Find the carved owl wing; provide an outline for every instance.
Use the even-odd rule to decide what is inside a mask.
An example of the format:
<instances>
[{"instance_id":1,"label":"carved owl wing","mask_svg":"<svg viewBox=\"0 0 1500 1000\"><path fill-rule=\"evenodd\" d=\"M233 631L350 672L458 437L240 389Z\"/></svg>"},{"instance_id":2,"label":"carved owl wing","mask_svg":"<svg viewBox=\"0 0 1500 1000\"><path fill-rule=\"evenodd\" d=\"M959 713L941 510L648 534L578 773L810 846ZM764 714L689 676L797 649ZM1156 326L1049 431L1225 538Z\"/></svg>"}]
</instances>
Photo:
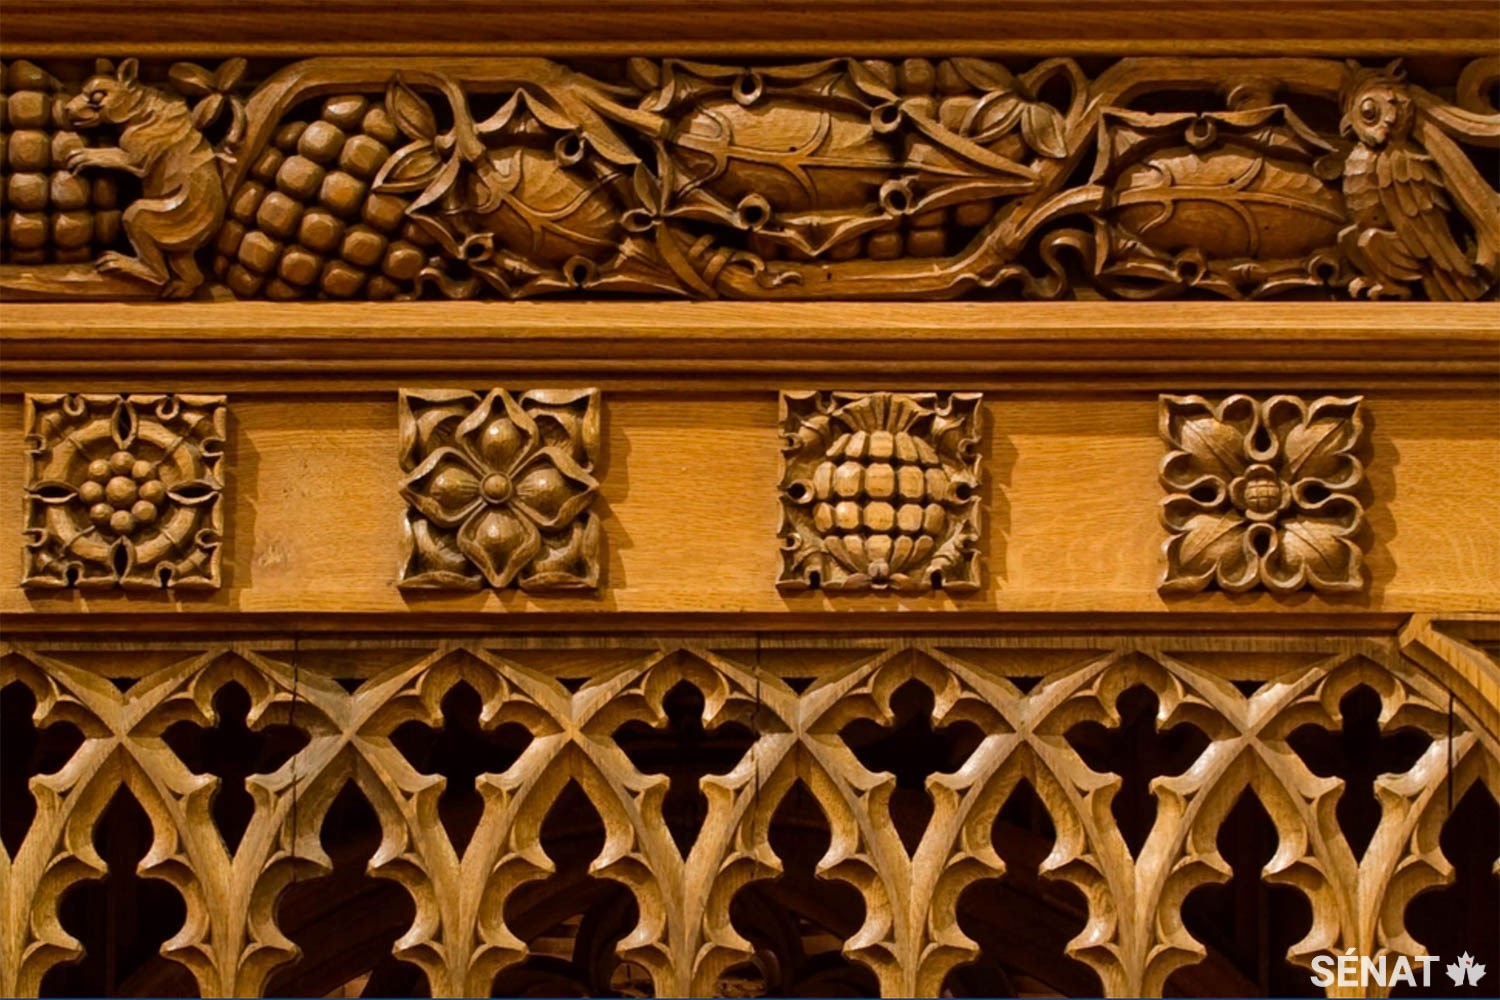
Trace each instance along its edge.
<instances>
[{"instance_id":1,"label":"carved owl wing","mask_svg":"<svg viewBox=\"0 0 1500 1000\"><path fill-rule=\"evenodd\" d=\"M1431 300L1471 300L1482 294L1486 286L1475 266L1455 240L1448 222L1449 203L1440 173L1431 158L1406 145L1393 145L1375 155L1373 175L1366 175L1397 238L1396 245L1377 246L1377 240L1364 243L1366 251L1376 257L1385 257L1393 272L1418 272Z\"/></svg>"}]
</instances>

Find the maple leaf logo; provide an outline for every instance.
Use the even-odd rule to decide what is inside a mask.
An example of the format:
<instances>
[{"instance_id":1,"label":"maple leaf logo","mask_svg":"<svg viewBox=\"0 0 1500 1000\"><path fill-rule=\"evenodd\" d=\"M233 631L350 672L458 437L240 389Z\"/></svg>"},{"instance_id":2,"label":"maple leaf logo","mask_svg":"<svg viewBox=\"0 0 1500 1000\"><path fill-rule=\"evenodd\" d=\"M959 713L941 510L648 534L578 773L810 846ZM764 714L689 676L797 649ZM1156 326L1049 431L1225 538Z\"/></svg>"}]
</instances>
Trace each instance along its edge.
<instances>
[{"instance_id":1,"label":"maple leaf logo","mask_svg":"<svg viewBox=\"0 0 1500 1000\"><path fill-rule=\"evenodd\" d=\"M1464 985L1465 978L1469 986L1476 986L1478 982L1485 974L1487 966L1475 962L1472 956L1466 952L1458 958L1457 962L1448 964L1445 968L1446 974L1456 986Z\"/></svg>"}]
</instances>

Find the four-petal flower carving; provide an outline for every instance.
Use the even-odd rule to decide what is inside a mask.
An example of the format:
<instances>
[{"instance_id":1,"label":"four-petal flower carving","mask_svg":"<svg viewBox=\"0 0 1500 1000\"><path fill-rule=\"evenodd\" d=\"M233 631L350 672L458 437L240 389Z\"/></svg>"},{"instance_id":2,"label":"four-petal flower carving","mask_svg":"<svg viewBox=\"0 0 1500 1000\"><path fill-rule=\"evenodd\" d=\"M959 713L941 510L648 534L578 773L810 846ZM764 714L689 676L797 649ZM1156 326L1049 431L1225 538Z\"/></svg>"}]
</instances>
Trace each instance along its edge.
<instances>
[{"instance_id":1,"label":"four-petal flower carving","mask_svg":"<svg viewBox=\"0 0 1500 1000\"><path fill-rule=\"evenodd\" d=\"M506 587L514 583L526 590L589 587L597 585L599 536L598 520L588 510L599 487L591 472L598 441L597 390L534 391L515 396L501 388L484 394L438 390L401 392L401 420L404 478L399 490L410 506L407 517L409 546L401 583L406 588Z\"/></svg>"},{"instance_id":2,"label":"four-petal flower carving","mask_svg":"<svg viewBox=\"0 0 1500 1000\"><path fill-rule=\"evenodd\" d=\"M1282 394L1261 402L1247 395L1232 395L1216 405L1199 396L1162 396L1159 410L1161 433L1171 449L1161 464L1161 481L1168 494L1162 502L1162 519L1170 535L1164 547L1166 567L1162 583L1163 592L1196 592L1212 584L1234 593L1260 586L1280 594L1308 587L1322 591L1354 591L1364 587L1362 551L1356 537L1363 525L1364 507L1356 495L1363 483L1364 468L1356 453L1365 436L1360 397L1304 399Z\"/></svg>"}]
</instances>

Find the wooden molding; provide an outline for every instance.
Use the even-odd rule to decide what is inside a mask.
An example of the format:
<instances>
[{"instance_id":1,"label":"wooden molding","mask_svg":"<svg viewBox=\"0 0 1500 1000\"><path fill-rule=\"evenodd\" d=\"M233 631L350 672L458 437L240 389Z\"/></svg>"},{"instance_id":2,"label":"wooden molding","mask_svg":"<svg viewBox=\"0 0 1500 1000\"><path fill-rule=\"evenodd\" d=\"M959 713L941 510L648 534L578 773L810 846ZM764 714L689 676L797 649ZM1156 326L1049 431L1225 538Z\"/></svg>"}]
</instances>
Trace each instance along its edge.
<instances>
[{"instance_id":1,"label":"wooden molding","mask_svg":"<svg viewBox=\"0 0 1500 1000\"><path fill-rule=\"evenodd\" d=\"M268 0L249 10L233 0L134 0L127 4L85 0L61 8L44 0L5 0L0 9L6 28L0 51L10 56L163 54L176 56L412 53L418 51L484 54L679 55L821 54L835 49L861 55L939 51L960 54L1173 54L1186 50L1201 54L1377 55L1389 51L1417 54L1483 54L1494 46L1494 8L1483 0L1333 0L1311 7L1299 0L1264 0L1251 6L1237 0L1001 0L829 0L813 5L792 0L616 0L610 3L554 2L541 7L523 2L328 0L311 6L291 0Z\"/></svg>"},{"instance_id":2,"label":"wooden molding","mask_svg":"<svg viewBox=\"0 0 1500 1000\"><path fill-rule=\"evenodd\" d=\"M926 303L439 303L357 303L6 304L0 334L5 360L0 391L75 391L87 385L157 389L187 378L218 391L315 394L395 390L419 377L456 388L487 380L499 385L523 372L533 384L566 384L582 377L616 391L640 391L670 384L688 390L822 388L834 381L871 388L910 389L913 381L963 389L1044 386L1055 391L1195 391L1214 388L1279 390L1421 386L1487 394L1500 374L1500 324L1490 304L1356 303Z\"/></svg>"}]
</instances>

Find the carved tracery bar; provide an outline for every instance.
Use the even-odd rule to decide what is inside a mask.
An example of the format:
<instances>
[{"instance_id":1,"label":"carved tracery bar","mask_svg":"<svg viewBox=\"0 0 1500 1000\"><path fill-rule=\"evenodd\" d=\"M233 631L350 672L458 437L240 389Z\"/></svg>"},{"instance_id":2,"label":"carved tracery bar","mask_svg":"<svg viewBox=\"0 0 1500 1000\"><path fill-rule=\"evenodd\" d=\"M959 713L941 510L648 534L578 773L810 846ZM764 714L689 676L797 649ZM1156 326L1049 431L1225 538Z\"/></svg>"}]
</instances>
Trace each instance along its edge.
<instances>
[{"instance_id":1,"label":"carved tracery bar","mask_svg":"<svg viewBox=\"0 0 1500 1000\"><path fill-rule=\"evenodd\" d=\"M1185 635L863 637L845 641L618 637L586 642L532 637L423 642L301 640L153 644L15 643L4 650L4 691L35 703L30 722L40 736L71 733L71 751L29 782L35 811L6 825L17 844L5 862L4 991L33 995L52 970L80 953L57 904L68 888L112 874L92 846L105 808L122 791L143 808L152 839L138 871L180 894L186 918L161 953L190 972L203 996L259 995L297 959L289 931L300 919L277 899L330 873L325 822L347 785L375 811L380 836L368 873L397 883L415 908L392 953L420 971L433 995L479 995L537 979L594 992L625 984L660 995L781 995L804 987L815 935L779 942L762 908L789 896L756 894L796 878L781 823L804 813L827 830L813 869L825 896L850 903L840 922L805 898L799 918L834 936L837 975L903 996L965 990L964 968L993 961L963 929L968 887L1007 873L991 831L1012 797L1033 795L1052 839L1039 876L1077 890L1083 917L1073 938L1053 940L1111 996L1158 995L1173 973L1202 963L1207 950L1181 919L1188 896L1236 875L1219 851L1230 810L1252 796L1273 825L1274 856L1250 876L1293 888L1313 915L1287 957L1296 964L1328 950L1415 955L1424 944L1407 921L1415 894L1451 881L1454 867L1438 844L1454 801L1500 794L1500 751L1488 706L1450 695L1486 661L1473 632L1422 619L1398 635L1289 640ZM1364 790L1327 771L1316 746L1375 718L1379 741L1406 740L1405 757ZM540 933L561 919L528 912L538 888L567 889L617 914L602 958L582 930ZM1130 726L1161 742L1187 731L1190 749L1151 780L1124 757L1102 765L1090 749ZM258 740L280 735L281 755L204 763L188 734L245 727ZM458 782L410 731L458 729L466 718L484 754ZM1341 801L1374 791L1375 821L1353 821ZM602 838L577 858L566 835L594 826ZM377 963L350 950L339 974L353 980ZM173 981L161 963L138 972L135 988ZM947 756L923 757L918 734L948 744ZM1233 966L1219 988L1257 986ZM237 821L219 802L249 792ZM362 934L356 921L340 938L349 949ZM625 894L582 893L602 881ZM882 738L909 760L881 757Z\"/></svg>"},{"instance_id":2,"label":"carved tracery bar","mask_svg":"<svg viewBox=\"0 0 1500 1000\"><path fill-rule=\"evenodd\" d=\"M1491 102L1497 59L1475 58L1452 74L1413 80L1397 61L1383 67L1333 59L1130 58L1088 70L1072 58L1003 61L971 57L731 63L637 58L575 65L539 58L313 58L251 75L240 57L216 65L11 62L6 68L6 221L0 287L9 297L76 298L187 297L209 282L242 299L522 298L567 294L749 299L1307 297L1478 299L1493 296L1500 245L1500 198L1492 184L1500 115Z\"/></svg>"}]
</instances>

